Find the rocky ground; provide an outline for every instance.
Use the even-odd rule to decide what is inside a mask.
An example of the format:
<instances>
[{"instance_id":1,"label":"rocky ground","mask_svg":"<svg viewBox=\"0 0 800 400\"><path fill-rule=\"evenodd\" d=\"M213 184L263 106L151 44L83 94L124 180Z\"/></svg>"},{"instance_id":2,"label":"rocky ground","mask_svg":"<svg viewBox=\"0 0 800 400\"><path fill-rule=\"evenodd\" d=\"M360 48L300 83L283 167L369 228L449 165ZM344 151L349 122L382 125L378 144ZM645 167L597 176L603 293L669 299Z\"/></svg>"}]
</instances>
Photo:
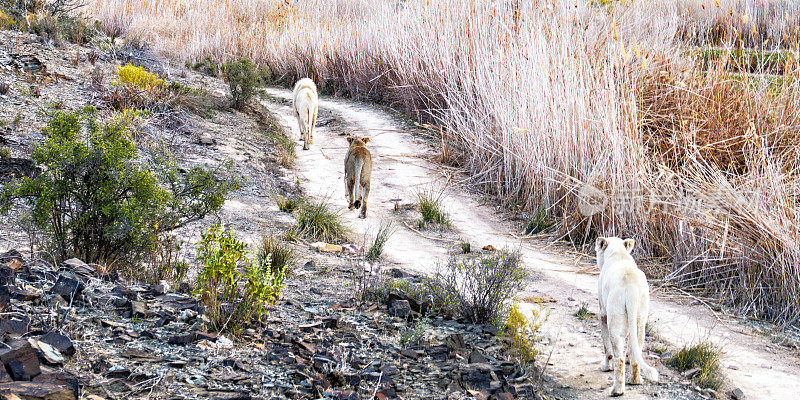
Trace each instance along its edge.
<instances>
[{"instance_id":1,"label":"rocky ground","mask_svg":"<svg viewBox=\"0 0 800 400\"><path fill-rule=\"evenodd\" d=\"M0 395L10 399L135 398L173 399L326 398L352 399L485 398L574 398L571 392L541 375L535 367L524 368L504 356L494 328L441 318L421 318L420 305L396 292L384 303L359 301L365 266L362 254L320 254L302 242L295 245L300 261L288 278L283 299L273 306L263 326L254 325L238 337L204 332L204 311L185 284L141 284L76 258L55 266L48 255L37 250L39 232L21 224L19 210L3 216L0 242L8 251L0 257L0 362ZM219 220L235 227L237 235L252 245L265 233L280 234L295 223L292 215L278 211L272 195L300 193L290 170L280 165L270 135L281 133L266 110L255 108L243 113L226 108L227 88L221 80L173 65L143 48L121 47L112 52L70 44L57 47L35 35L0 31L0 79L10 90L0 95L0 132L10 155L0 160L4 180L31 173L28 157L43 138L41 131L53 109L73 110L89 103L98 107L101 116L111 114L102 99L102 87L109 87L114 69L126 61L145 66L170 81L203 89L213 107L197 114L183 110L155 115L139 123L135 140L140 148L165 141L183 164L215 167L230 162L232 174L246 179L219 214L186 226L176 234L182 238L185 257L191 261L200 230ZM397 269L387 270L399 279L418 280L414 275Z\"/></svg>"}]
</instances>

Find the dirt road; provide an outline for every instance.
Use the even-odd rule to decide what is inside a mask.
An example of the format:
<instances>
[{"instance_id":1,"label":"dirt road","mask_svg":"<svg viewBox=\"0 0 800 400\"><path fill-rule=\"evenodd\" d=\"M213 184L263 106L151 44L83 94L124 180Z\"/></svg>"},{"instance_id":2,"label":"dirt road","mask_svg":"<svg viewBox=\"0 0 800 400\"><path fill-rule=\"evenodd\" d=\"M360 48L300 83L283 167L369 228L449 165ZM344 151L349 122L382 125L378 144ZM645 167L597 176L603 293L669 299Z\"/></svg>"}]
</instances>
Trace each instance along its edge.
<instances>
[{"instance_id":1,"label":"dirt road","mask_svg":"<svg viewBox=\"0 0 800 400\"><path fill-rule=\"evenodd\" d=\"M430 147L411 134L408 126L388 113L374 107L339 99L321 98L315 141L310 150L303 152L298 127L291 108L289 90L269 88L263 102L279 116L280 122L295 134L298 158L295 170L306 193L321 198L327 197L333 206L344 211L344 220L356 233L370 238L381 221L396 221L399 227L386 246L385 254L388 259L408 269L430 274L458 245L451 239L468 240L475 249L490 244L497 248L508 246L520 248L527 266L533 272L521 297L538 296L555 300L545 304L551 314L544 328L547 345L544 357L549 356L547 371L560 382L579 391L579 398L606 398L612 374L598 370L602 354L597 321L581 321L573 315L584 302L596 313L596 276L578 271L591 264L586 259L567 255L566 251L535 240L517 239L507 234L520 231L491 207L481 203L479 198L455 184L449 184L440 167L427 161L431 153ZM739 387L750 399L795 399L800 391L800 359L783 347L772 345L766 337L754 335L750 329L733 320L720 319L701 305L679 305L654 292L649 319L658 338L673 350L700 340L710 340L721 345L725 353L721 368L731 385L725 389ZM346 211L343 159L348 147L344 135L350 133L369 137L374 166L367 220L358 219L356 211ZM423 232L424 236L409 227L403 213L395 213L395 204L413 204L418 189L446 187L444 205L451 216L454 232L441 240L436 233ZM646 357L662 374L662 385L628 386L627 399L665 398L693 398L684 392L675 391L677 376L661 364L658 357L649 351Z\"/></svg>"}]
</instances>

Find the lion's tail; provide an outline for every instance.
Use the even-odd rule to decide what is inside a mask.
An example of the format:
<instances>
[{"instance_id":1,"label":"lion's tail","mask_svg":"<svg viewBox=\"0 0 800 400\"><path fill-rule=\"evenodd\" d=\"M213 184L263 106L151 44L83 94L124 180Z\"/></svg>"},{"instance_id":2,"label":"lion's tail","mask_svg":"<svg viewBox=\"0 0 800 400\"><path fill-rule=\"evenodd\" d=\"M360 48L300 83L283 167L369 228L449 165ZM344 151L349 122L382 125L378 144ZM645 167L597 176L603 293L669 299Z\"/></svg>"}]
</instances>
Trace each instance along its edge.
<instances>
[{"instance_id":1,"label":"lion's tail","mask_svg":"<svg viewBox=\"0 0 800 400\"><path fill-rule=\"evenodd\" d=\"M354 174L355 181L353 187L353 191L352 196L353 200L353 204L355 208L360 208L361 203L358 197L358 190L360 186L361 178L361 174L364 162L363 159L356 157L355 160L355 176Z\"/></svg>"},{"instance_id":2,"label":"lion's tail","mask_svg":"<svg viewBox=\"0 0 800 400\"><path fill-rule=\"evenodd\" d=\"M642 349L639 343L639 331L638 326L639 312L642 311L646 312L646 310L639 310L638 295L631 295L631 289L629 288L626 294L626 306L627 320L629 328L629 344L631 347L631 358L637 363L644 378L654 382L658 382L658 371L654 368L648 365L643 358Z\"/></svg>"}]
</instances>

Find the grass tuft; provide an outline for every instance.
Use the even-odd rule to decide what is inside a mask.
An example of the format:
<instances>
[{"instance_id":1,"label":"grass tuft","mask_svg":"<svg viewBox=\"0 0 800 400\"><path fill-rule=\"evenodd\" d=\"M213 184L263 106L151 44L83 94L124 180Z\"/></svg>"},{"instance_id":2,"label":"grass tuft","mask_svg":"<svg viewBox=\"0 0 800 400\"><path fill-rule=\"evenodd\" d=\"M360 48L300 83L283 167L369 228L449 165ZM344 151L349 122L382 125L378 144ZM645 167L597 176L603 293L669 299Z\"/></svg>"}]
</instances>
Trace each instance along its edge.
<instances>
[{"instance_id":1,"label":"grass tuft","mask_svg":"<svg viewBox=\"0 0 800 400\"><path fill-rule=\"evenodd\" d=\"M582 303L580 307L576 313L574 314L578 319L582 321L589 320L596 318L596 314L590 311L589 311L588 307L586 303Z\"/></svg>"},{"instance_id":2,"label":"grass tuft","mask_svg":"<svg viewBox=\"0 0 800 400\"><path fill-rule=\"evenodd\" d=\"M262 239L261 245L258 249L257 256L258 261L262 263L268 260L272 272L280 271L286 275L294 266L297 260L297 256L294 250L289 246L281 241L275 236L269 234L265 234Z\"/></svg>"},{"instance_id":3,"label":"grass tuft","mask_svg":"<svg viewBox=\"0 0 800 400\"><path fill-rule=\"evenodd\" d=\"M691 378L694 383L703 388L707 388L718 390L724 382L720 370L720 366L721 352L718 347L713 344L707 342L703 342L689 347L684 347L672 356L666 361L666 365L682 372L697 368L700 369Z\"/></svg>"},{"instance_id":4,"label":"grass tuft","mask_svg":"<svg viewBox=\"0 0 800 400\"><path fill-rule=\"evenodd\" d=\"M535 213L532 214L526 223L524 231L525 235L531 235L546 232L552 229L556 225L548 217L544 208L538 208Z\"/></svg>"},{"instance_id":5,"label":"grass tuft","mask_svg":"<svg viewBox=\"0 0 800 400\"><path fill-rule=\"evenodd\" d=\"M382 254L384 246L395 230L394 224L390 221L381 224L378 229L376 236L365 257L369 261L376 261Z\"/></svg>"},{"instance_id":6,"label":"grass tuft","mask_svg":"<svg viewBox=\"0 0 800 400\"><path fill-rule=\"evenodd\" d=\"M298 209L302 203L302 199L295 197L289 197L280 195L276 195L275 198L276 203L279 208L279 210L283 212L292 213Z\"/></svg>"},{"instance_id":7,"label":"grass tuft","mask_svg":"<svg viewBox=\"0 0 800 400\"><path fill-rule=\"evenodd\" d=\"M340 215L330 210L328 203L324 200L314 202L303 202L300 206L297 216L298 224L296 228L299 235L316 240L334 243L345 240L349 230L342 223L340 219Z\"/></svg>"},{"instance_id":8,"label":"grass tuft","mask_svg":"<svg viewBox=\"0 0 800 400\"><path fill-rule=\"evenodd\" d=\"M417 192L417 205L422 217L418 224L421 228L432 224L440 228L448 228L451 223L448 214L443 211L442 200L443 192L436 193L432 190L421 190Z\"/></svg>"}]
</instances>

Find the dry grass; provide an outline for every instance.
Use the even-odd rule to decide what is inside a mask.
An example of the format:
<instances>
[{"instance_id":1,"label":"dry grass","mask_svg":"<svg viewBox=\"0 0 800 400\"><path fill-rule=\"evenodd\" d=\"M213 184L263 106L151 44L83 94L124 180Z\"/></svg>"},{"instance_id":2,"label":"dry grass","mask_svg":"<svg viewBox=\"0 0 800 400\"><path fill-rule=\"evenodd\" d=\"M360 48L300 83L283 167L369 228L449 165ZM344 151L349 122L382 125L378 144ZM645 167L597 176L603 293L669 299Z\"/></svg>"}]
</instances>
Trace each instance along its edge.
<instances>
[{"instance_id":1,"label":"dry grass","mask_svg":"<svg viewBox=\"0 0 800 400\"><path fill-rule=\"evenodd\" d=\"M293 82L298 76L312 76L326 92L392 104L422 121L435 123L442 145L442 159L470 171L475 184L532 212L542 206L561 235L621 234L638 238L640 255L667 257L675 264L667 280L734 302L742 312L792 323L800 319L800 225L798 163L799 110L797 48L800 5L793 1L706 0L624 1L601 7L582 0L422 1L321 0L305 2L234 0L222 3L200 0L190 4L175 0L93 0L89 7L107 29L125 31L159 45L164 52L194 62L209 56L221 62L245 56L269 68L277 82ZM714 57L698 62L701 48L781 51L781 65L759 70L781 76L753 75L754 66L736 67L737 57ZM600 189L610 200L602 212L588 216L581 213L579 190L584 183Z\"/></svg>"}]
</instances>

